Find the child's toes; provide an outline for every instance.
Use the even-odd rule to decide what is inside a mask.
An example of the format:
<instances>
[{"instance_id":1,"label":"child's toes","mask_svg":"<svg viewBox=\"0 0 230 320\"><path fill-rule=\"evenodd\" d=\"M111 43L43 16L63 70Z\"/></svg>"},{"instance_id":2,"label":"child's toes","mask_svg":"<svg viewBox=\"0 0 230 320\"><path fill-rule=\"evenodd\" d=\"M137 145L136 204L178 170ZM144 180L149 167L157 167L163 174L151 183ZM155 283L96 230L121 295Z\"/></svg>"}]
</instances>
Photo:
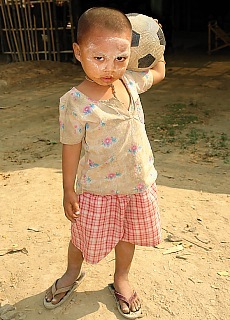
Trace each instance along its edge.
<instances>
[{"instance_id":1,"label":"child's toes","mask_svg":"<svg viewBox=\"0 0 230 320\"><path fill-rule=\"evenodd\" d=\"M120 306L123 313L128 314L130 311L129 306L128 308L127 304L122 301L118 302L120 303Z\"/></svg>"},{"instance_id":2,"label":"child's toes","mask_svg":"<svg viewBox=\"0 0 230 320\"><path fill-rule=\"evenodd\" d=\"M141 302L138 296L132 303L130 309L132 309L130 310L134 312L140 310L141 306Z\"/></svg>"},{"instance_id":3,"label":"child's toes","mask_svg":"<svg viewBox=\"0 0 230 320\"><path fill-rule=\"evenodd\" d=\"M45 298L47 302L51 302L53 297L52 294L51 289L49 289L46 291Z\"/></svg>"}]
</instances>

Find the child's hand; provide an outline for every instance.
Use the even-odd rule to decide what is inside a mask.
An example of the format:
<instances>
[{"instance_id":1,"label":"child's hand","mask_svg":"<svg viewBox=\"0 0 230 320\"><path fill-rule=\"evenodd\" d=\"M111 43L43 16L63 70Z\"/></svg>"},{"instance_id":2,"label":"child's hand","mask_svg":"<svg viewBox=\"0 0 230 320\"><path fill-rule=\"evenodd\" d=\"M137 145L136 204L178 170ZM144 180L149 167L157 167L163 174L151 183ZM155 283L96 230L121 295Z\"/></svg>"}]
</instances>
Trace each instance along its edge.
<instances>
[{"instance_id":1,"label":"child's hand","mask_svg":"<svg viewBox=\"0 0 230 320\"><path fill-rule=\"evenodd\" d=\"M75 192L73 191L67 191L69 192L64 192L63 205L65 214L67 218L67 219L74 223L76 220L80 215L79 205L78 202L78 198Z\"/></svg>"}]
</instances>

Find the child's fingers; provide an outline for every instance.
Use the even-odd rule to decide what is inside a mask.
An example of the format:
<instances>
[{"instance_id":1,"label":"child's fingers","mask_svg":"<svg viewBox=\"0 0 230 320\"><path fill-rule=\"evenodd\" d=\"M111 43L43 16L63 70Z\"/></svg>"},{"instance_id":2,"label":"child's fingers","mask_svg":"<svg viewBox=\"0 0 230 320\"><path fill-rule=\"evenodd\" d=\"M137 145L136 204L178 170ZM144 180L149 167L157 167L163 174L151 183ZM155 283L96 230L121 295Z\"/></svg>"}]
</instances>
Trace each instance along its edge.
<instances>
[{"instance_id":1,"label":"child's fingers","mask_svg":"<svg viewBox=\"0 0 230 320\"><path fill-rule=\"evenodd\" d=\"M74 213L79 211L79 206L78 202L74 201L76 202L72 203L72 209Z\"/></svg>"},{"instance_id":2,"label":"child's fingers","mask_svg":"<svg viewBox=\"0 0 230 320\"><path fill-rule=\"evenodd\" d=\"M74 223L75 221L75 219L73 215L73 212L68 210L65 210L65 215L67 219Z\"/></svg>"},{"instance_id":3,"label":"child's fingers","mask_svg":"<svg viewBox=\"0 0 230 320\"><path fill-rule=\"evenodd\" d=\"M75 219L79 218L80 214L79 206L77 202L76 201L73 205L72 209L73 211L73 215L74 219Z\"/></svg>"},{"instance_id":4,"label":"child's fingers","mask_svg":"<svg viewBox=\"0 0 230 320\"><path fill-rule=\"evenodd\" d=\"M70 204L66 205L64 209L66 217L67 217L67 219L74 223L79 216L80 214L79 207L77 203L73 203L75 204Z\"/></svg>"},{"instance_id":5,"label":"child's fingers","mask_svg":"<svg viewBox=\"0 0 230 320\"><path fill-rule=\"evenodd\" d=\"M75 220L79 218L80 214L80 213L79 209L78 211L75 211L73 215Z\"/></svg>"},{"instance_id":6,"label":"child's fingers","mask_svg":"<svg viewBox=\"0 0 230 320\"><path fill-rule=\"evenodd\" d=\"M162 24L160 23L159 23L158 19L154 19L156 22L160 27L161 28L162 28Z\"/></svg>"},{"instance_id":7,"label":"child's fingers","mask_svg":"<svg viewBox=\"0 0 230 320\"><path fill-rule=\"evenodd\" d=\"M74 214L74 212L71 204L69 203L64 205L64 210L66 218L72 222L76 221L74 219L73 212Z\"/></svg>"}]
</instances>

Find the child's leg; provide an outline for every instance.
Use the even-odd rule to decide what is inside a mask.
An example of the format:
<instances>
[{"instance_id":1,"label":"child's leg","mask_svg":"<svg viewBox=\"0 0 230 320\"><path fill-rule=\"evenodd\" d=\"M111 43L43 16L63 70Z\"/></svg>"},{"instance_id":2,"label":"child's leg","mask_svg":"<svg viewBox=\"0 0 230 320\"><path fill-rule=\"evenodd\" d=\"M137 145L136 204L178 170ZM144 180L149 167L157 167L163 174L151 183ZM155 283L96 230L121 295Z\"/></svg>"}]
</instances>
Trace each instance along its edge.
<instances>
[{"instance_id":1,"label":"child's leg","mask_svg":"<svg viewBox=\"0 0 230 320\"><path fill-rule=\"evenodd\" d=\"M115 248L115 264L114 285L115 289L124 296L128 298L132 297L133 291L133 290L130 285L129 282L128 276L130 269L135 249L135 245L127 242L121 241L119 241ZM133 302L131 306L131 311L136 311L140 309L140 299L137 297ZM120 304L121 308L124 313L128 313L129 312L129 308L127 306L124 302L120 300Z\"/></svg>"},{"instance_id":2,"label":"child's leg","mask_svg":"<svg viewBox=\"0 0 230 320\"><path fill-rule=\"evenodd\" d=\"M66 272L63 275L57 282L56 287L57 285L57 289L68 286L72 285L74 282L78 277L81 271L82 261L83 263L83 257L81 251L74 246L70 240L68 251L68 263ZM46 301L48 302L52 301L53 305L57 303L64 297L65 293L61 293L55 296L56 297L52 300L51 287L47 290L46 295Z\"/></svg>"}]
</instances>

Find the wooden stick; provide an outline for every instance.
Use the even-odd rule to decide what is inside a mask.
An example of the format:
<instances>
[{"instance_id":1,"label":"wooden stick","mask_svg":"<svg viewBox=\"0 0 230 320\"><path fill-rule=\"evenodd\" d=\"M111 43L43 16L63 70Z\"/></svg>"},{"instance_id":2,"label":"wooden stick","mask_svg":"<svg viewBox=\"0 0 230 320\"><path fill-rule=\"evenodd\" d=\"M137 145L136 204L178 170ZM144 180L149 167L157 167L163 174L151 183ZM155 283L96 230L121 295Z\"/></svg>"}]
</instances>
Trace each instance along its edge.
<instances>
[{"instance_id":1,"label":"wooden stick","mask_svg":"<svg viewBox=\"0 0 230 320\"><path fill-rule=\"evenodd\" d=\"M75 41L74 28L73 14L72 7L72 1L69 1L69 11L70 15L71 31L71 35L72 45ZM76 63L76 58L74 54L73 55L74 63Z\"/></svg>"},{"instance_id":2,"label":"wooden stick","mask_svg":"<svg viewBox=\"0 0 230 320\"><path fill-rule=\"evenodd\" d=\"M208 54L212 53L211 52L211 34L210 27L210 23L209 21L208 28Z\"/></svg>"},{"instance_id":3,"label":"wooden stick","mask_svg":"<svg viewBox=\"0 0 230 320\"><path fill-rule=\"evenodd\" d=\"M11 1L12 14L15 26L15 33L16 39L18 46L18 57L20 62L24 61L23 60L22 53L22 49L19 33L17 20L16 13L16 9L15 5L14 0Z\"/></svg>"},{"instance_id":4,"label":"wooden stick","mask_svg":"<svg viewBox=\"0 0 230 320\"><path fill-rule=\"evenodd\" d=\"M2 15L0 11L0 37L1 47L0 51L1 50L0 52L3 52L4 54L4 45L5 41L3 40L5 40L3 34L3 26ZM0 2L0 6L1 8L1 4Z\"/></svg>"},{"instance_id":5,"label":"wooden stick","mask_svg":"<svg viewBox=\"0 0 230 320\"><path fill-rule=\"evenodd\" d=\"M207 251L210 251L210 248L208 248L197 243L193 241L186 238L182 237L182 240L184 240L197 246L198 247L199 247ZM168 233L173 234L173 233L164 228L161 228L164 230Z\"/></svg>"},{"instance_id":6,"label":"wooden stick","mask_svg":"<svg viewBox=\"0 0 230 320\"><path fill-rule=\"evenodd\" d=\"M63 26L63 34L62 41L64 45L64 48L67 48L67 33L66 29L67 25L68 22L66 18L67 16L67 2L64 2L63 5L63 22L62 20ZM67 56L66 54L65 57L65 61L67 57Z\"/></svg>"},{"instance_id":7,"label":"wooden stick","mask_svg":"<svg viewBox=\"0 0 230 320\"><path fill-rule=\"evenodd\" d=\"M4 5L6 9L5 14L6 12L6 15L7 27L10 32L9 34L10 34L11 45L14 53L14 57L15 61L18 61L17 53L17 49L16 44L14 30L11 29L13 29L12 24L11 14L9 4L8 0L7 2L3 1L2 3L6 2L5 3Z\"/></svg>"},{"instance_id":8,"label":"wooden stick","mask_svg":"<svg viewBox=\"0 0 230 320\"><path fill-rule=\"evenodd\" d=\"M31 36L31 40L32 52L34 58L33 60L37 59L36 58L35 51L36 51L35 47L34 34L33 30L34 31L31 15L31 5L30 0L26 0L28 1L28 19L30 32Z\"/></svg>"},{"instance_id":9,"label":"wooden stick","mask_svg":"<svg viewBox=\"0 0 230 320\"><path fill-rule=\"evenodd\" d=\"M14 60L13 55L14 57L14 51L12 47L11 40L11 36L8 31L7 14L6 10L5 3L6 2L2 1L2 7L1 5L2 11L3 21L4 23L6 34L7 43L9 48L12 59Z\"/></svg>"},{"instance_id":10,"label":"wooden stick","mask_svg":"<svg viewBox=\"0 0 230 320\"><path fill-rule=\"evenodd\" d=\"M21 19L18 3L18 1L16 0L15 3L16 9L18 20L19 26L19 30L21 39L22 53L24 61L26 61L26 56L25 47L23 34L22 30Z\"/></svg>"},{"instance_id":11,"label":"wooden stick","mask_svg":"<svg viewBox=\"0 0 230 320\"><path fill-rule=\"evenodd\" d=\"M28 39L27 35L27 31L25 19L26 9L22 1L23 0L20 0L20 5L22 20L23 29L25 45L25 48L27 60L30 60L30 55L29 50L30 52Z\"/></svg>"},{"instance_id":12,"label":"wooden stick","mask_svg":"<svg viewBox=\"0 0 230 320\"><path fill-rule=\"evenodd\" d=\"M56 0L53 0L53 14L54 20L55 36L56 47L57 55L57 60L60 61L60 49L59 36L58 32L57 19L56 4Z\"/></svg>"},{"instance_id":13,"label":"wooden stick","mask_svg":"<svg viewBox=\"0 0 230 320\"><path fill-rule=\"evenodd\" d=\"M44 50L45 56L45 60L47 60L47 51L46 38L45 27L44 18L43 5L42 0L40 0L41 13L42 21L42 26L43 38Z\"/></svg>"},{"instance_id":14,"label":"wooden stick","mask_svg":"<svg viewBox=\"0 0 230 320\"><path fill-rule=\"evenodd\" d=\"M37 58L38 62L39 60L39 53L38 38L37 27L36 23L36 19L35 14L33 17L34 23L35 39L35 50Z\"/></svg>"},{"instance_id":15,"label":"wooden stick","mask_svg":"<svg viewBox=\"0 0 230 320\"><path fill-rule=\"evenodd\" d=\"M14 30L14 26L12 21L10 8L9 3L9 1L6 1L6 5L8 13L9 24L10 30L11 28L12 35L11 40L12 38L12 44L14 48L14 52L17 53L18 57L18 61L19 59L19 50L17 41L16 36Z\"/></svg>"},{"instance_id":16,"label":"wooden stick","mask_svg":"<svg viewBox=\"0 0 230 320\"><path fill-rule=\"evenodd\" d=\"M52 47L52 51L54 59L55 62L56 60L56 52L54 40L54 35L53 26L52 19L51 10L51 6L50 4L51 0L48 0L48 5L49 19L50 23L51 37ZM54 7L54 4L53 5Z\"/></svg>"},{"instance_id":17,"label":"wooden stick","mask_svg":"<svg viewBox=\"0 0 230 320\"><path fill-rule=\"evenodd\" d=\"M18 61L22 62L21 49L19 45L19 39L16 26L15 27L13 21L12 17L15 13L14 8L12 4L9 0L7 1L6 1L9 17L9 19L13 36L13 37L15 44L17 54L18 58ZM15 22L16 24L16 21Z\"/></svg>"},{"instance_id":18,"label":"wooden stick","mask_svg":"<svg viewBox=\"0 0 230 320\"><path fill-rule=\"evenodd\" d=\"M42 0L44 1L45 11L44 9L45 19L47 33L48 45L48 54L49 60L52 60L51 49L51 36L50 32L49 19L48 15L47 4L46 0Z\"/></svg>"},{"instance_id":19,"label":"wooden stick","mask_svg":"<svg viewBox=\"0 0 230 320\"><path fill-rule=\"evenodd\" d=\"M28 39L29 47L29 51L32 62L34 60L33 57L33 52L31 39L30 34L28 19L27 8L27 3L30 7L30 2L29 5L26 1L25 4L25 15L26 27Z\"/></svg>"}]
</instances>

